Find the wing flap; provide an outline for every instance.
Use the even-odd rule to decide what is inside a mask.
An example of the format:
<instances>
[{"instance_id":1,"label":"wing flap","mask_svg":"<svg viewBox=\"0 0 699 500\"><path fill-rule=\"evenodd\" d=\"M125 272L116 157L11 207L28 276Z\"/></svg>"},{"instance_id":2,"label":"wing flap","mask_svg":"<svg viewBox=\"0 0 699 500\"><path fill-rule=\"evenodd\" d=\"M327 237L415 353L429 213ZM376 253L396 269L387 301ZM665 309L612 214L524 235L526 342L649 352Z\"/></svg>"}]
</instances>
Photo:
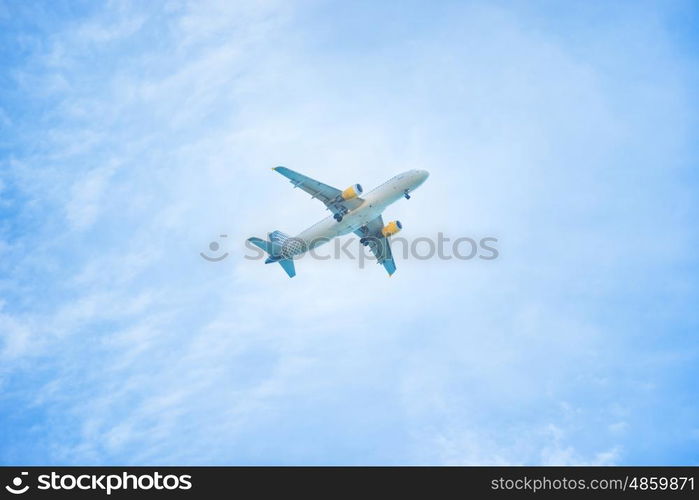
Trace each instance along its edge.
<instances>
[{"instance_id":1,"label":"wing flap","mask_svg":"<svg viewBox=\"0 0 699 500\"><path fill-rule=\"evenodd\" d=\"M288 178L295 188L299 188L312 196L312 198L317 198L327 204L338 197L343 191L315 180L309 177L282 166L278 166L273 170Z\"/></svg>"},{"instance_id":2,"label":"wing flap","mask_svg":"<svg viewBox=\"0 0 699 500\"><path fill-rule=\"evenodd\" d=\"M333 214L340 213L341 215L357 208L364 201L360 198L356 198L344 201L341 197L342 191L338 189L301 174L286 167L279 166L272 169L288 178L294 187L298 188L311 195L311 199L320 199Z\"/></svg>"}]
</instances>

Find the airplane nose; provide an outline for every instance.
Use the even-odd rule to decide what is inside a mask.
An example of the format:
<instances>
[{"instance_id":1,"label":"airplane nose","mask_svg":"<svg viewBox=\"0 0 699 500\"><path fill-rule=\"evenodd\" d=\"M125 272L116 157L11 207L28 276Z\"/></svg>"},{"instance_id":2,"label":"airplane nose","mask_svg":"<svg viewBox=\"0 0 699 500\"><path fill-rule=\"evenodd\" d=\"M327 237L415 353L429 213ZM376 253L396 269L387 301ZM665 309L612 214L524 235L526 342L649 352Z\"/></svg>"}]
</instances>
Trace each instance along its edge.
<instances>
[{"instance_id":1,"label":"airplane nose","mask_svg":"<svg viewBox=\"0 0 699 500\"><path fill-rule=\"evenodd\" d=\"M423 183L429 176L429 172L425 170L417 170L416 173L420 183Z\"/></svg>"},{"instance_id":2,"label":"airplane nose","mask_svg":"<svg viewBox=\"0 0 699 500\"><path fill-rule=\"evenodd\" d=\"M426 170L422 170L414 169L410 178L410 185L409 189L411 190L415 189L421 185L422 185L429 175L430 174Z\"/></svg>"}]
</instances>

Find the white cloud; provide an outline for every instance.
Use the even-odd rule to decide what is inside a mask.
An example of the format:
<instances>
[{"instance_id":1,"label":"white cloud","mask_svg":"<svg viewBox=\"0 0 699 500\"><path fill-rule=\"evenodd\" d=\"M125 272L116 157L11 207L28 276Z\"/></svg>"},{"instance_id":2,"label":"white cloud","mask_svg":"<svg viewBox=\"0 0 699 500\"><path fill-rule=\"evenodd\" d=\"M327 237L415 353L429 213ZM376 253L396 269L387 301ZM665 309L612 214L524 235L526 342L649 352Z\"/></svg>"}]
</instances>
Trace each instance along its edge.
<instances>
[{"instance_id":1,"label":"white cloud","mask_svg":"<svg viewBox=\"0 0 699 500\"><path fill-rule=\"evenodd\" d=\"M66 216L72 228L83 230L92 225L98 217L101 209L101 201L104 196L108 194L109 181L115 170L114 166L93 169L82 178L76 181L71 190L71 198L66 207Z\"/></svg>"},{"instance_id":2,"label":"white cloud","mask_svg":"<svg viewBox=\"0 0 699 500\"><path fill-rule=\"evenodd\" d=\"M13 360L31 352L31 330L25 325L11 316L0 314L0 330L2 333L2 350L0 350L0 359L7 363Z\"/></svg>"},{"instance_id":3,"label":"white cloud","mask_svg":"<svg viewBox=\"0 0 699 500\"><path fill-rule=\"evenodd\" d=\"M669 71L650 74L641 86L629 80L648 55L609 44L611 53L590 52L587 27L571 32L575 43L535 28L537 15L486 6L462 6L395 40L388 35L373 48L314 27L333 20L311 7L266 2L174 4L161 14L139 4L117 4L118 19L110 9L51 37L52 44L25 67L26 83L50 82L56 121L38 122L44 152L22 158L14 172L51 225L41 225L33 254L19 260L11 276L42 298L25 317L11 305L3 317L8 359L34 360L47 375L30 402L61 421L46 430L50 450L36 460L46 463L611 463L627 461L627 438L638 433L639 422L619 412L619 399L634 407L626 390L650 379L636 368L646 354L634 348L643 325L625 305L630 280L645 279L644 288L665 287L667 267L654 259L659 240L681 240L687 220L657 201L682 198L687 186L666 178L654 158L662 152L684 151L684 81L675 75L672 48L662 43L652 59ZM498 235L501 258L493 263L398 261L399 273L389 280L375 264L360 270L351 260L297 263L298 277L288 281L278 267L242 259L244 238L276 229L294 233L325 215L322 206L267 169L281 163L339 186L360 182L368 188L407 168L427 168L433 175L411 200L392 207L386 217L402 219L407 237L433 233ZM230 257L218 265L205 262L197 254L224 232ZM665 31L633 16L630 36L666 40ZM655 364L655 374L678 360L671 356ZM610 73L607 63L624 59L620 74ZM680 132L656 135L655 122ZM615 306L628 327L609 319ZM669 250L682 258L687 252L679 245ZM159 34L158 44L146 36L151 28ZM23 370L21 362L4 370Z\"/></svg>"}]
</instances>

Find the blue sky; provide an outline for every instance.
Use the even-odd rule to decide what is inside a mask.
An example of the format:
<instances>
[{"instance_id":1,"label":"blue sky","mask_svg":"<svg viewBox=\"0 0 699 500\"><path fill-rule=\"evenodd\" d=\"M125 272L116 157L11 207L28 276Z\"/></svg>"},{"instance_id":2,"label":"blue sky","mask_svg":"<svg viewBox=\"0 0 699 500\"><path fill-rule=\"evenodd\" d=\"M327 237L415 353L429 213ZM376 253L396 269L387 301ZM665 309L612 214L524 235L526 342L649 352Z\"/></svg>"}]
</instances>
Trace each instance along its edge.
<instances>
[{"instance_id":1,"label":"blue sky","mask_svg":"<svg viewBox=\"0 0 699 500\"><path fill-rule=\"evenodd\" d=\"M692 2L267 2L0 2L0 464L699 464L699 344L697 235L698 9ZM268 168L282 164L340 188L358 182L369 189L404 169L425 168L432 174L412 199L390 207L385 218L402 220L405 236L497 236L500 257L493 261L397 260L398 273L389 281L382 269L347 259L297 262L297 277L290 281L278 267L244 259L244 238L278 229L293 235L327 214ZM214 265L198 256L219 234L227 259Z\"/></svg>"}]
</instances>

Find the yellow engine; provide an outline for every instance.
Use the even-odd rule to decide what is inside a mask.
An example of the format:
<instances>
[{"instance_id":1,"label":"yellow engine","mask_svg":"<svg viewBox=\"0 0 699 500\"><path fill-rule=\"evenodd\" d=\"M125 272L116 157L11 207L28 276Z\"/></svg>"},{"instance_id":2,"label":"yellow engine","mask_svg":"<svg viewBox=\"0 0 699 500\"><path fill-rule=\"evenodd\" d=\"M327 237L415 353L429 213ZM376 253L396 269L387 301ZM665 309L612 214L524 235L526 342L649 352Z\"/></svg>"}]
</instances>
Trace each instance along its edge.
<instances>
[{"instance_id":1,"label":"yellow engine","mask_svg":"<svg viewBox=\"0 0 699 500\"><path fill-rule=\"evenodd\" d=\"M402 224L398 221L392 221L382 228L381 232L384 237L388 237L397 234L402 228Z\"/></svg>"},{"instance_id":2,"label":"yellow engine","mask_svg":"<svg viewBox=\"0 0 699 500\"><path fill-rule=\"evenodd\" d=\"M363 191L361 185L357 184L351 186L344 190L341 194L342 199L347 201L358 197Z\"/></svg>"}]
</instances>

